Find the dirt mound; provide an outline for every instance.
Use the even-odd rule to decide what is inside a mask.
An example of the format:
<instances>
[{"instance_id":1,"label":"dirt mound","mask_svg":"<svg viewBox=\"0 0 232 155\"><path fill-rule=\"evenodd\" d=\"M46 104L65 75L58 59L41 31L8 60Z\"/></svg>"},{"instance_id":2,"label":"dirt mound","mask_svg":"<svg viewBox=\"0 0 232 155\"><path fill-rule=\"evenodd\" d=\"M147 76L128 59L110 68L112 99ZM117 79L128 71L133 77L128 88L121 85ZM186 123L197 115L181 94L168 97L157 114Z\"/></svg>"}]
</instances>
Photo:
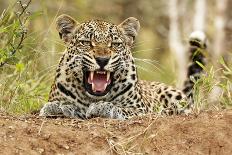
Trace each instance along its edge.
<instances>
[{"instance_id":1,"label":"dirt mound","mask_svg":"<svg viewBox=\"0 0 232 155\"><path fill-rule=\"evenodd\" d=\"M34 116L26 116L16 117L0 114L0 154L79 154L133 154L137 153L146 154L226 154L232 154L232 110L229 110L221 112L205 112L197 116L178 116L166 117L164 118L153 115L146 116L125 121L111 120L98 118L89 120L69 119L58 118L56 119L45 119Z\"/></svg>"}]
</instances>

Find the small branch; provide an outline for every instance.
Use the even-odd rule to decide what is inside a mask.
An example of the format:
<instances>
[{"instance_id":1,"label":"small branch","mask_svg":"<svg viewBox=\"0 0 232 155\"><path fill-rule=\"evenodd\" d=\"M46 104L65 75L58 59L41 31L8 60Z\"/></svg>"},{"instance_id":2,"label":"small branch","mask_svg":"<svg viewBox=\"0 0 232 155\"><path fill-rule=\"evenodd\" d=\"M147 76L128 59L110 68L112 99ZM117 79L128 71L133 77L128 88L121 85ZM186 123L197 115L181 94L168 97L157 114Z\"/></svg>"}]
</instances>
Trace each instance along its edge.
<instances>
[{"instance_id":1,"label":"small branch","mask_svg":"<svg viewBox=\"0 0 232 155\"><path fill-rule=\"evenodd\" d=\"M18 20L20 24L21 34L19 42L16 47L11 44L12 49L14 49L10 52L10 56L7 58L6 59L4 62L0 62L0 67L2 67L6 64L8 59L14 55L15 55L15 54L18 50L22 48L22 44L26 37L27 31L27 30L24 24L25 24L25 23L27 19L27 18L22 21L22 14L23 16L25 12L29 6L31 2L31 0L30 0L25 4L21 4L23 3L19 0L17 3L19 4L22 10L21 10L19 14L17 11L16 15Z\"/></svg>"}]
</instances>

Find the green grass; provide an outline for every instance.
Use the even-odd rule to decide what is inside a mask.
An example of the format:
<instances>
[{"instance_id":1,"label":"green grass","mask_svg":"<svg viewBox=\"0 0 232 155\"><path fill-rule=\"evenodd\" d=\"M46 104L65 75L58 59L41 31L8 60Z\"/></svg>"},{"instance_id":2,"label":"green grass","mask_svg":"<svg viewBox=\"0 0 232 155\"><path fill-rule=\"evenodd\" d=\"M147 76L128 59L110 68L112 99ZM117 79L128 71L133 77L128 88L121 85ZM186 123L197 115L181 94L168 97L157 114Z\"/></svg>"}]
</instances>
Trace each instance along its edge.
<instances>
[{"instance_id":1,"label":"green grass","mask_svg":"<svg viewBox=\"0 0 232 155\"><path fill-rule=\"evenodd\" d=\"M219 62L220 67L221 68L216 70L212 65L208 67L205 67L200 64L204 69L205 74L199 80L195 81L194 92L194 97L195 103L194 108L196 112L197 113L198 113L203 110L207 110L212 109L216 110L223 109L227 109L232 107L232 95L231 97L232 91L232 79L231 81L232 75L232 64L226 64L222 57Z\"/></svg>"},{"instance_id":2,"label":"green grass","mask_svg":"<svg viewBox=\"0 0 232 155\"><path fill-rule=\"evenodd\" d=\"M32 111L36 110L41 107L41 104L45 103L47 99L50 88L50 87L46 81L47 76L43 76L37 75L33 73L30 68L32 64L32 62L28 63L27 63L25 67L20 67L21 69L16 68L18 64L16 64L16 65L14 73L8 74L1 74L1 79L2 77L1 84L0 97L1 97L0 101L0 105L1 109L8 113L17 114L28 113Z\"/></svg>"},{"instance_id":3,"label":"green grass","mask_svg":"<svg viewBox=\"0 0 232 155\"><path fill-rule=\"evenodd\" d=\"M20 1L11 5L5 10L2 12L0 20L0 80L0 111L2 111L13 114L17 114L28 113L41 107L41 104L45 102L47 98L50 87L47 86L50 82L46 79L50 76L47 74L40 74L40 69L38 69L38 64L35 63L38 56L32 49L37 48L30 42L32 42L30 37L36 37L28 32L29 21L31 22L34 17L38 15L38 13L29 13L27 9L30 3L25 4Z\"/></svg>"}]
</instances>

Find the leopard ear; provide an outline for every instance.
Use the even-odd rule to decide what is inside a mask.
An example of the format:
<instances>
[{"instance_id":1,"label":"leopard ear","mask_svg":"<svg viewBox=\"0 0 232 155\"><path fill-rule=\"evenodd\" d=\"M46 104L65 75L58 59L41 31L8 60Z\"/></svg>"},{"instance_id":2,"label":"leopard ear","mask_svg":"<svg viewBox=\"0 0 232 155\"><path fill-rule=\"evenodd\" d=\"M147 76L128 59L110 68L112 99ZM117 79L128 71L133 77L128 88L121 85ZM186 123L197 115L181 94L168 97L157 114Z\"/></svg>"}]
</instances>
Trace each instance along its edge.
<instances>
[{"instance_id":1,"label":"leopard ear","mask_svg":"<svg viewBox=\"0 0 232 155\"><path fill-rule=\"evenodd\" d=\"M76 21L71 17L67 15L63 14L58 17L57 16L56 23L56 29L58 30L60 38L66 43L69 43L73 35L73 33L72 33L77 25L78 25L78 22Z\"/></svg>"},{"instance_id":2,"label":"leopard ear","mask_svg":"<svg viewBox=\"0 0 232 155\"><path fill-rule=\"evenodd\" d=\"M122 31L124 35L126 35L127 42L130 47L133 43L135 39L135 38L137 35L140 28L140 25L139 20L133 17L129 17L120 24L119 23L118 28Z\"/></svg>"}]
</instances>

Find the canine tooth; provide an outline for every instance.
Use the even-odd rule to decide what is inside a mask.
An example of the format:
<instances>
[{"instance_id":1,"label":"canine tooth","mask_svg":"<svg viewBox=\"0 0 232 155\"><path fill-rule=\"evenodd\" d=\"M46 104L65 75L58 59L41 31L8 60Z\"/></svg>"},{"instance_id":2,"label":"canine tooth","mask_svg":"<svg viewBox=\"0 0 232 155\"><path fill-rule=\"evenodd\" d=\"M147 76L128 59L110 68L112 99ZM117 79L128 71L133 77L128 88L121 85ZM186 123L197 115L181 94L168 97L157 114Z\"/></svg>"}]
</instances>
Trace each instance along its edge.
<instances>
[{"instance_id":1,"label":"canine tooth","mask_svg":"<svg viewBox=\"0 0 232 155\"><path fill-rule=\"evenodd\" d=\"M92 71L91 70L90 75L91 81L93 81L94 72ZM92 85L93 85L93 84L92 83Z\"/></svg>"},{"instance_id":2,"label":"canine tooth","mask_svg":"<svg viewBox=\"0 0 232 155\"><path fill-rule=\"evenodd\" d=\"M110 72L107 72L107 83L109 80L110 76Z\"/></svg>"},{"instance_id":3,"label":"canine tooth","mask_svg":"<svg viewBox=\"0 0 232 155\"><path fill-rule=\"evenodd\" d=\"M92 83L92 91L95 92L96 92L94 83Z\"/></svg>"},{"instance_id":4,"label":"canine tooth","mask_svg":"<svg viewBox=\"0 0 232 155\"><path fill-rule=\"evenodd\" d=\"M104 86L104 90L105 90L107 86L107 82Z\"/></svg>"}]
</instances>

